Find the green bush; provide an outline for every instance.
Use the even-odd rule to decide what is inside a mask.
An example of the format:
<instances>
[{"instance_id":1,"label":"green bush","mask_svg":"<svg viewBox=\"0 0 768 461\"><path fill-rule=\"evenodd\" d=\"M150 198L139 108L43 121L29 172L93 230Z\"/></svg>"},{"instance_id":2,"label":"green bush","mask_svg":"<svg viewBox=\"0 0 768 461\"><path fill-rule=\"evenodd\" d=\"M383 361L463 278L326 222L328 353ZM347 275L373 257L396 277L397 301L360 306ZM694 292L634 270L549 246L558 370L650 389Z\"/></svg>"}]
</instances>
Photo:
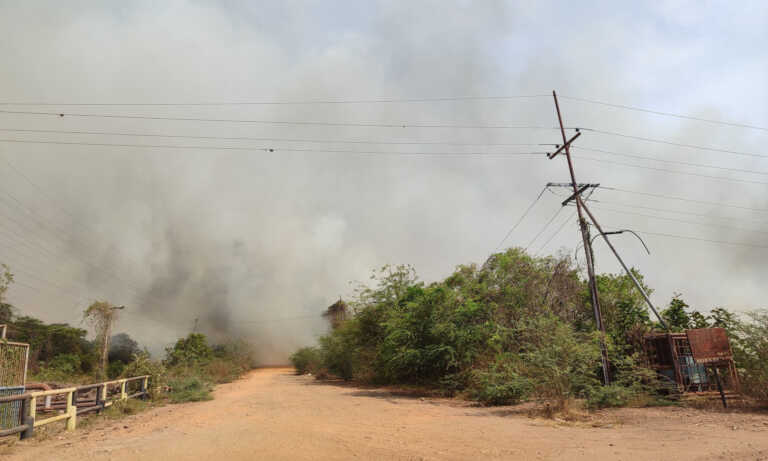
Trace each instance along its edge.
<instances>
[{"instance_id":1,"label":"green bush","mask_svg":"<svg viewBox=\"0 0 768 461\"><path fill-rule=\"evenodd\" d=\"M196 376L180 376L171 378L168 381L169 392L168 393L168 398L171 403L177 403L201 401L211 400L213 398L211 394L212 388L212 384L200 377Z\"/></svg>"},{"instance_id":2,"label":"green bush","mask_svg":"<svg viewBox=\"0 0 768 461\"><path fill-rule=\"evenodd\" d=\"M167 384L167 372L166 368L162 362L152 360L148 352L144 351L133 355L133 361L124 367L122 377L150 376L149 381L149 393L151 398L155 398L159 396L162 390Z\"/></svg>"},{"instance_id":3,"label":"green bush","mask_svg":"<svg viewBox=\"0 0 768 461\"><path fill-rule=\"evenodd\" d=\"M81 366L80 357L74 354L61 354L56 356L47 362L41 362L36 372L32 374L28 380L32 381L51 382L71 384L81 382L85 377L81 371Z\"/></svg>"},{"instance_id":4,"label":"green bush","mask_svg":"<svg viewBox=\"0 0 768 461\"><path fill-rule=\"evenodd\" d=\"M618 384L612 384L608 386L593 386L587 393L587 405L592 408L619 407L628 405L631 401L637 397L636 391L632 388L625 387Z\"/></svg>"},{"instance_id":5,"label":"green bush","mask_svg":"<svg viewBox=\"0 0 768 461\"><path fill-rule=\"evenodd\" d=\"M603 274L598 280L606 330L606 342L612 384L604 388L601 361L601 335L596 332L589 290L573 261L566 256L537 258L518 248L490 256L482 265L462 265L444 280L428 284L419 281L411 266L385 266L372 274L372 286L360 286L348 303L349 313L326 335L320 338L317 348L301 348L290 358L299 374L315 369L314 373L381 384L413 384L440 389L450 394L461 391L487 405L512 403L530 398L547 401L554 411L565 410L572 399L584 399L590 408L658 403L661 386L657 374L644 366L638 356L644 334L656 327L630 277L619 274ZM677 295L662 315L676 329L722 325L731 337L737 366L745 390L757 399L768 399L768 312L753 316L751 322L739 322L725 309L713 309L708 316L692 309ZM642 284L642 273L633 273Z\"/></svg>"},{"instance_id":6,"label":"green bush","mask_svg":"<svg viewBox=\"0 0 768 461\"><path fill-rule=\"evenodd\" d=\"M336 329L333 334L319 338L322 352L322 364L330 373L343 379L348 380L352 378L359 373L360 363L360 351L354 344L355 334L355 328L348 328L353 324L348 324Z\"/></svg>"},{"instance_id":7,"label":"green bush","mask_svg":"<svg viewBox=\"0 0 768 461\"><path fill-rule=\"evenodd\" d=\"M125 368L125 364L121 361L113 361L108 364L107 370L107 375L109 379L114 379L120 376Z\"/></svg>"},{"instance_id":8,"label":"green bush","mask_svg":"<svg viewBox=\"0 0 768 461\"><path fill-rule=\"evenodd\" d=\"M56 356L50 361L45 363L46 368L60 372L64 374L74 374L80 372L81 366L81 360L78 355L69 353L71 354L61 354Z\"/></svg>"},{"instance_id":9,"label":"green bush","mask_svg":"<svg viewBox=\"0 0 768 461\"><path fill-rule=\"evenodd\" d=\"M494 365L487 370L481 371L475 371L474 378L470 394L471 397L486 405L508 405L518 403L526 398L531 392L533 387L530 380L516 373L510 366L500 365Z\"/></svg>"},{"instance_id":10,"label":"green bush","mask_svg":"<svg viewBox=\"0 0 768 461\"><path fill-rule=\"evenodd\" d=\"M231 382L237 379L249 369L233 360L219 358L215 358L206 364L203 370L207 377L213 382L217 384Z\"/></svg>"},{"instance_id":11,"label":"green bush","mask_svg":"<svg viewBox=\"0 0 768 461\"><path fill-rule=\"evenodd\" d=\"M185 366L195 366L206 363L212 359L214 355L205 335L200 333L190 333L187 337L178 339L173 347L166 348L166 356L165 363L167 367L180 365Z\"/></svg>"},{"instance_id":12,"label":"green bush","mask_svg":"<svg viewBox=\"0 0 768 461\"><path fill-rule=\"evenodd\" d=\"M305 347L298 350L290 356L290 360L296 370L297 374L315 373L322 366L322 359L320 349L313 347Z\"/></svg>"},{"instance_id":13,"label":"green bush","mask_svg":"<svg viewBox=\"0 0 768 461\"><path fill-rule=\"evenodd\" d=\"M742 390L746 394L768 405L768 311L759 311L748 314L749 320L737 323L732 334L732 343L736 365L739 372Z\"/></svg>"}]
</instances>

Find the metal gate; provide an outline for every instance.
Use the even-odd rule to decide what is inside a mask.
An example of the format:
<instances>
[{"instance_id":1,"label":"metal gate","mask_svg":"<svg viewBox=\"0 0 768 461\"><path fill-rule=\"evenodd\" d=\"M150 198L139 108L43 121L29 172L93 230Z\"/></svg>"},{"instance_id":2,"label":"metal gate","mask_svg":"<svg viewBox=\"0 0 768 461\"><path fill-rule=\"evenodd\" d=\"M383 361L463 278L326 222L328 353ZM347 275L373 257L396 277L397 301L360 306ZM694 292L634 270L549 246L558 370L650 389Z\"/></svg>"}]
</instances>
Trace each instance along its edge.
<instances>
[{"instance_id":1,"label":"metal gate","mask_svg":"<svg viewBox=\"0 0 768 461\"><path fill-rule=\"evenodd\" d=\"M26 377L29 348L28 344L9 342L4 339L0 339L0 396L18 395L24 393ZM14 427L20 425L20 401L11 402L0 404L0 430Z\"/></svg>"}]
</instances>

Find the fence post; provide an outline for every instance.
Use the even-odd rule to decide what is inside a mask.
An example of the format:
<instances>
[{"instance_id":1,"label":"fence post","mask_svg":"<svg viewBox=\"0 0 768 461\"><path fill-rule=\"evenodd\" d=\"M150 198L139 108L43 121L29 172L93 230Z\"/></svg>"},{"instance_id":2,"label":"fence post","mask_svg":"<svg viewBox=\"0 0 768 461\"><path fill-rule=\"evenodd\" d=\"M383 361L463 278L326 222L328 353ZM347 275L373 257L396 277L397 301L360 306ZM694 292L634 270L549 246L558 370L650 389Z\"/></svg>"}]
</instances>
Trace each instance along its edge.
<instances>
[{"instance_id":1,"label":"fence post","mask_svg":"<svg viewBox=\"0 0 768 461\"><path fill-rule=\"evenodd\" d=\"M33 395L30 399L30 407L29 411L30 417L34 420L36 416L36 411L37 397Z\"/></svg>"},{"instance_id":2,"label":"fence post","mask_svg":"<svg viewBox=\"0 0 768 461\"><path fill-rule=\"evenodd\" d=\"M67 393L66 406L66 413L70 416L67 420L66 429L69 431L73 431L76 429L77 407L73 403L73 397L74 391L70 391Z\"/></svg>"},{"instance_id":3,"label":"fence post","mask_svg":"<svg viewBox=\"0 0 768 461\"><path fill-rule=\"evenodd\" d=\"M25 399L20 402L20 415L21 423L27 426L25 430L20 435L20 439L23 440L32 437L34 429L34 407L36 403L36 399L32 397L29 399Z\"/></svg>"},{"instance_id":4,"label":"fence post","mask_svg":"<svg viewBox=\"0 0 768 461\"><path fill-rule=\"evenodd\" d=\"M141 397L145 399L149 397L148 392L148 384L149 376L145 376L142 380L141 391L144 395Z\"/></svg>"},{"instance_id":5,"label":"fence post","mask_svg":"<svg viewBox=\"0 0 768 461\"><path fill-rule=\"evenodd\" d=\"M126 381L127 380L123 379L121 381L120 379L121 389L121 400L127 400L128 397L126 391Z\"/></svg>"},{"instance_id":6,"label":"fence post","mask_svg":"<svg viewBox=\"0 0 768 461\"><path fill-rule=\"evenodd\" d=\"M97 414L101 414L103 409L104 409L104 403L101 397L102 397L102 391L100 386L95 388L95 406L98 406Z\"/></svg>"}]
</instances>

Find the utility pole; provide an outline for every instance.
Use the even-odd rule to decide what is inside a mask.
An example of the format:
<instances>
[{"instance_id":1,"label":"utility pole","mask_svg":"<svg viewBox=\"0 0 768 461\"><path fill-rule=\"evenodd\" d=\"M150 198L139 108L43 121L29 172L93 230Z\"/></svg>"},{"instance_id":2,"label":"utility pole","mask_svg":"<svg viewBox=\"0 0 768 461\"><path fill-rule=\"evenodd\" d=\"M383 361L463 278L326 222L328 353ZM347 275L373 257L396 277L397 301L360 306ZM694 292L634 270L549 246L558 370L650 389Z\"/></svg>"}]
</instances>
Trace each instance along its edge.
<instances>
[{"instance_id":1,"label":"utility pole","mask_svg":"<svg viewBox=\"0 0 768 461\"><path fill-rule=\"evenodd\" d=\"M565 152L568 164L573 195L564 202L564 206L571 200L575 199L579 223L584 245L587 265L587 271L589 279L589 286L594 314L597 328L601 333L600 344L603 375L605 385L610 385L609 363L605 341L605 331L599 301L594 268L594 264L588 225L584 217L582 200L579 195L589 187L581 186L576 181L573 164L570 153L570 144L582 134L579 130L569 141L566 136L556 92L552 92L563 142L554 153L547 155L551 160L561 152Z\"/></svg>"},{"instance_id":2,"label":"utility pole","mask_svg":"<svg viewBox=\"0 0 768 461\"><path fill-rule=\"evenodd\" d=\"M661 324L666 330L670 329L651 301L648 295L643 288L632 272L626 265L608 238L608 233L604 232L594 216L585 204L581 203L582 208L585 210L593 224L594 224L600 235L605 241L623 268L645 300L646 302ZM581 198L577 196L577 204L581 202Z\"/></svg>"}]
</instances>

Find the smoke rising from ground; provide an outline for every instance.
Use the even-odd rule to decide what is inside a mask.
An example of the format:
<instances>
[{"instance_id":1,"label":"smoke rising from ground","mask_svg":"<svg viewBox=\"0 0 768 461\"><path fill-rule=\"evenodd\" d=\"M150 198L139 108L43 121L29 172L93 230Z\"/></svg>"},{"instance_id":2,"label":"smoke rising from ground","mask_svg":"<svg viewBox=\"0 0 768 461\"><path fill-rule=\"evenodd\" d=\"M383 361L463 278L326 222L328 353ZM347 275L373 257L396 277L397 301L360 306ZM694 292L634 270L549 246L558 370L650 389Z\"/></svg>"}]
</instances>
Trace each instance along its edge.
<instances>
[{"instance_id":1,"label":"smoke rising from ground","mask_svg":"<svg viewBox=\"0 0 768 461\"><path fill-rule=\"evenodd\" d=\"M118 327L155 351L198 326L217 340L243 335L258 344L264 362L281 362L294 347L309 343L326 328L319 311L350 291L349 280L365 280L371 268L388 263L413 263L426 281L446 275L456 264L483 260L547 181L567 181L565 164L536 157L411 157L323 152L288 152L279 148L318 148L318 144L269 141L200 140L0 132L3 139L275 148L275 152L0 143L0 154L19 171L0 161L0 249L17 276L10 300L24 312L49 320L74 322L91 299L105 299L128 306ZM762 50L768 9L762 4L695 7L666 1L642 10L602 1L576 7L546 2L407 2L276 3L172 1L103 4L99 2L50 2L0 3L4 62L0 91L2 101L97 102L236 101L542 94L556 89L562 94L768 126L768 109L754 102L767 100L768 63ZM766 249L712 244L647 235L651 257L632 239L616 239L621 250L647 277L657 304L665 304L676 290L700 310L722 305L737 309L763 306ZM235 119L555 125L551 99L531 99L393 104L142 107L53 107L53 111ZM0 114L0 128L126 132L213 136L474 143L559 143L557 131L285 126L260 124L109 119ZM765 176L664 164L575 150L579 181L768 209L764 185L726 182L593 161L585 157L757 181ZM566 124L763 154L766 133L629 112L562 100ZM594 199L729 216L735 221L676 217L752 229L748 231L689 225L594 209L608 228L625 228L763 245L768 214L598 191ZM692 150L585 132L578 146L768 172L766 159ZM545 147L481 147L326 144L328 150L427 152L465 151L522 152ZM561 198L547 194L506 244L525 246L556 210ZM543 252L574 249L579 240L575 223L569 223ZM596 244L598 271L617 272L620 268L600 244ZM535 251L571 213L567 209L532 247Z\"/></svg>"}]
</instances>

